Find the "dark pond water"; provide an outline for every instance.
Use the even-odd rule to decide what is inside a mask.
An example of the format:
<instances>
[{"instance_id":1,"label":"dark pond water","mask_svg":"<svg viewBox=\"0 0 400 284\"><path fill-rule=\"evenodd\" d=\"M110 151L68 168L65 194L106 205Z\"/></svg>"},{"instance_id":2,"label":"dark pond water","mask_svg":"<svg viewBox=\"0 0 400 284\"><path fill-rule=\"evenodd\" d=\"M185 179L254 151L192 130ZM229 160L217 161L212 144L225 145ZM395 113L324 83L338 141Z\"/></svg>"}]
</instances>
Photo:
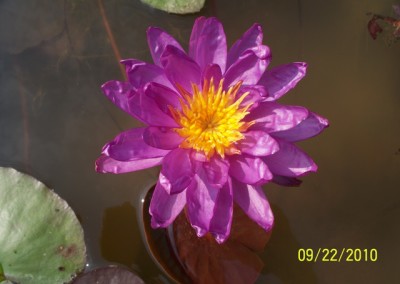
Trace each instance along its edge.
<instances>
[{"instance_id":1,"label":"dark pond water","mask_svg":"<svg viewBox=\"0 0 400 284\"><path fill-rule=\"evenodd\" d=\"M1 0L0 5L0 166L11 166L35 176L52 188L72 206L82 222L88 247L88 269L112 263L123 264L133 269L148 283L171 283L150 257L144 245L139 223L142 195L157 181L158 168L122 175L102 175L94 172L94 163L104 143L123 130L141 125L109 102L100 91L100 84L112 79L123 79L105 27L108 23L121 58L138 58L150 62L145 35L146 28L152 24L166 29L186 47L194 20L198 15L217 16L223 23L230 45L255 21L263 26L265 42L273 49L273 66L300 60L309 62L308 75L283 101L289 104L305 106L329 118L331 126L323 135L300 144L319 164L319 173L305 177L300 188L285 188L268 184L264 188L276 215L276 226L270 242L262 256L265 266L257 283L393 283L399 280L400 232L400 42L392 43L388 32L374 41L367 32L368 12L394 16L391 7L394 1L384 0L355 1L253 0L242 1L208 0L201 13L187 16L170 15L143 5L139 0L89 1ZM378 262L298 262L299 248L346 248L377 249Z\"/></svg>"}]
</instances>

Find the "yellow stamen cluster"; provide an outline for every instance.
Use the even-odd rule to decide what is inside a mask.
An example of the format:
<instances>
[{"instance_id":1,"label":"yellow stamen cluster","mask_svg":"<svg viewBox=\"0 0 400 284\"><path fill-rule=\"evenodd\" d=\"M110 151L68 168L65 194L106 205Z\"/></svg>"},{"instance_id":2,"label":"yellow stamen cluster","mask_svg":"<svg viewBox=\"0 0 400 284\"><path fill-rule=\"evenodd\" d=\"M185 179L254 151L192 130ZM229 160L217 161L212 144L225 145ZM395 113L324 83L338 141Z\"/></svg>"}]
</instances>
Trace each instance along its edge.
<instances>
[{"instance_id":1,"label":"yellow stamen cluster","mask_svg":"<svg viewBox=\"0 0 400 284\"><path fill-rule=\"evenodd\" d=\"M249 113L248 110L251 104L241 108L240 105L249 93L245 93L236 100L236 95L241 85L241 81L229 88L227 91L223 90L223 80L220 81L217 90L214 84L212 77L210 82L205 81L201 92L196 85L192 84L192 94L179 87L179 90L183 98L180 102L181 106L181 110L169 108L174 119L182 127L175 130L180 136L186 138L179 147L186 148L190 148L204 153L209 158L218 153L222 158L226 154L239 154L240 152L235 146L236 142L244 138L242 132L246 131L254 122L243 122L242 119Z\"/></svg>"}]
</instances>

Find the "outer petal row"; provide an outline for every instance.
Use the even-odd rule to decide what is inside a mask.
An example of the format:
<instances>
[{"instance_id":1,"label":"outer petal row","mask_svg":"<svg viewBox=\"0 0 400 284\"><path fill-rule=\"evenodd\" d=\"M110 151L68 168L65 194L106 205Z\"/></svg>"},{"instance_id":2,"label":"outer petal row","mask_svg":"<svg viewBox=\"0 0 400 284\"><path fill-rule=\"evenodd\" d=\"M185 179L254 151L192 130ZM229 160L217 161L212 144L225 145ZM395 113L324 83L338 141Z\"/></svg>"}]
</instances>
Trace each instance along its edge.
<instances>
[{"instance_id":1,"label":"outer petal row","mask_svg":"<svg viewBox=\"0 0 400 284\"><path fill-rule=\"evenodd\" d=\"M286 130L290 129L294 127L303 121L309 116L309 112L306 108L298 106L291 106L281 105L274 102L263 102L258 105L258 107L251 111L249 115L247 115L245 119L248 121L253 121L256 123L250 129L266 131L267 133Z\"/></svg>"},{"instance_id":2,"label":"outer petal row","mask_svg":"<svg viewBox=\"0 0 400 284\"><path fill-rule=\"evenodd\" d=\"M226 37L221 23L215 18L211 18L199 17L195 22L191 34L189 46L189 54L199 65L202 71L210 64L218 64L224 73L225 70L227 51Z\"/></svg>"},{"instance_id":3,"label":"outer petal row","mask_svg":"<svg viewBox=\"0 0 400 284\"><path fill-rule=\"evenodd\" d=\"M147 31L147 37L148 43L150 50L154 63L155 64L161 67L162 66L160 60L160 58L163 53L165 49L168 45L173 46L182 51L184 50L181 46L173 37L163 30L159 28L155 27L150 27Z\"/></svg>"},{"instance_id":4,"label":"outer petal row","mask_svg":"<svg viewBox=\"0 0 400 284\"><path fill-rule=\"evenodd\" d=\"M268 96L265 100L273 101L278 99L285 94L290 90L295 87L298 82L305 76L306 72L307 64L303 62L297 62L290 64L279 66L265 72L261 78L258 84L265 86L268 92Z\"/></svg>"},{"instance_id":5,"label":"outer petal row","mask_svg":"<svg viewBox=\"0 0 400 284\"><path fill-rule=\"evenodd\" d=\"M169 151L158 149L150 146L143 141L143 135L146 128L135 128L130 130L123 132L118 135L111 141L106 144L103 148L102 153L116 160L123 161L132 161L142 159L155 158L164 157Z\"/></svg>"},{"instance_id":6,"label":"outer petal row","mask_svg":"<svg viewBox=\"0 0 400 284\"><path fill-rule=\"evenodd\" d=\"M329 123L327 119L322 117L315 113L309 112L308 117L296 126L290 129L283 131L271 133L274 137L290 142L295 142L307 139L317 135L322 132L325 128L329 126Z\"/></svg>"},{"instance_id":7,"label":"outer petal row","mask_svg":"<svg viewBox=\"0 0 400 284\"><path fill-rule=\"evenodd\" d=\"M163 158L153 158L143 159L132 161L119 161L112 158L103 154L96 161L95 166L95 170L100 173L109 173L118 174L131 172L145 169L160 165L162 162Z\"/></svg>"},{"instance_id":8,"label":"outer petal row","mask_svg":"<svg viewBox=\"0 0 400 284\"><path fill-rule=\"evenodd\" d=\"M262 158L264 162L268 165L268 167L274 175L284 176L289 177L297 177L302 175L308 172L316 172L317 166L311 158L305 153L294 145L288 142L280 141L279 146L280 150L273 155L267 156Z\"/></svg>"},{"instance_id":9,"label":"outer petal row","mask_svg":"<svg viewBox=\"0 0 400 284\"><path fill-rule=\"evenodd\" d=\"M267 199L261 187L241 183L233 179L233 194L235 202L242 208L247 215L264 229L264 230L268 231L273 228L274 221L274 217L271 209Z\"/></svg>"},{"instance_id":10,"label":"outer petal row","mask_svg":"<svg viewBox=\"0 0 400 284\"><path fill-rule=\"evenodd\" d=\"M242 54L247 50L255 48L261 45L262 45L262 43L263 35L261 26L258 24L254 24L251 28L244 33L240 39L236 41L230 49L228 53L227 60L227 67L230 67L233 63L237 61Z\"/></svg>"}]
</instances>

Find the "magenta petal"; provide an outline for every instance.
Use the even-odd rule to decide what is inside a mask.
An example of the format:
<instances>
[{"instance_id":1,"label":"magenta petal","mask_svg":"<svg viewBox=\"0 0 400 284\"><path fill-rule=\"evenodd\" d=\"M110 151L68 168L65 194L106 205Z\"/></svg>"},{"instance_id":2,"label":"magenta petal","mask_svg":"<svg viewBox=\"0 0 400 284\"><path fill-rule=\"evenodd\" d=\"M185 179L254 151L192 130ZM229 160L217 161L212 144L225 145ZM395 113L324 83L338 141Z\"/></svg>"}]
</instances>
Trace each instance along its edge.
<instances>
[{"instance_id":1,"label":"magenta petal","mask_svg":"<svg viewBox=\"0 0 400 284\"><path fill-rule=\"evenodd\" d=\"M173 37L163 30L159 28L155 27L151 27L147 29L147 39L150 50L155 65L161 66L160 59L161 55L164 51L167 45L168 46L169 45L174 46L179 49L183 51L183 49L181 46Z\"/></svg>"},{"instance_id":2,"label":"magenta petal","mask_svg":"<svg viewBox=\"0 0 400 284\"><path fill-rule=\"evenodd\" d=\"M220 188L215 204L214 214L211 221L209 230L219 244L223 243L229 236L231 228L233 212L233 196L231 179L229 178L223 187Z\"/></svg>"},{"instance_id":3,"label":"magenta petal","mask_svg":"<svg viewBox=\"0 0 400 284\"><path fill-rule=\"evenodd\" d=\"M101 86L103 92L109 100L115 104L117 106L126 112L132 115L129 108L129 104L128 102L129 98L135 95L135 93L132 88L131 84L129 82L113 81L109 81L107 82Z\"/></svg>"},{"instance_id":4,"label":"magenta petal","mask_svg":"<svg viewBox=\"0 0 400 284\"><path fill-rule=\"evenodd\" d=\"M232 182L233 186L233 190L234 200L243 210L248 216L258 224L265 230L268 231L272 229L274 222L274 217L268 201L261 187L259 186L253 186L248 184L244 184L240 182L233 180Z\"/></svg>"},{"instance_id":5,"label":"magenta petal","mask_svg":"<svg viewBox=\"0 0 400 284\"><path fill-rule=\"evenodd\" d=\"M255 157L241 155L241 156L237 155L233 155L230 159L230 165L229 174L241 182L248 184L255 184L264 183L267 181L272 179L272 174L265 163L259 158Z\"/></svg>"},{"instance_id":6,"label":"magenta petal","mask_svg":"<svg viewBox=\"0 0 400 284\"><path fill-rule=\"evenodd\" d=\"M266 69L270 60L270 53L266 46L260 46L260 53L265 53L262 57L253 50L249 50L244 53L236 62L232 64L226 72L224 78L225 76L224 86L228 87L238 82L238 81L242 81L244 85L255 85L259 80Z\"/></svg>"},{"instance_id":7,"label":"magenta petal","mask_svg":"<svg viewBox=\"0 0 400 284\"><path fill-rule=\"evenodd\" d=\"M263 158L266 163L273 174L290 177L295 177L300 176L308 172L316 172L317 166L311 158L305 153L294 145L288 142L280 141L279 143L280 149L277 153Z\"/></svg>"},{"instance_id":8,"label":"magenta petal","mask_svg":"<svg viewBox=\"0 0 400 284\"><path fill-rule=\"evenodd\" d=\"M156 158L140 159L133 161L119 161L112 158L108 156L103 154L96 161L95 166L95 170L100 173L111 173L118 174L136 171L160 165L163 161L163 157Z\"/></svg>"},{"instance_id":9,"label":"magenta petal","mask_svg":"<svg viewBox=\"0 0 400 284\"><path fill-rule=\"evenodd\" d=\"M201 72L200 68L197 63L187 56L184 52L177 48L173 46L167 46L161 57L161 63L169 80L175 85L179 85L188 91L192 91L192 83L198 85L200 84L201 80Z\"/></svg>"},{"instance_id":10,"label":"magenta petal","mask_svg":"<svg viewBox=\"0 0 400 284\"><path fill-rule=\"evenodd\" d=\"M270 134L274 137L282 139L289 142L295 142L307 139L317 135L322 132L325 128L329 126L328 120L324 118L313 112L309 112L309 117L296 126L288 130L284 131L276 132Z\"/></svg>"},{"instance_id":11,"label":"magenta petal","mask_svg":"<svg viewBox=\"0 0 400 284\"><path fill-rule=\"evenodd\" d=\"M249 154L253 156L265 156L273 154L279 150L279 145L277 141L265 132L261 131L249 131L244 134L245 138L238 142L238 148L244 153Z\"/></svg>"},{"instance_id":12,"label":"magenta petal","mask_svg":"<svg viewBox=\"0 0 400 284\"><path fill-rule=\"evenodd\" d=\"M200 167L194 176L194 182L188 187L187 192L187 204L189 220L196 232L199 237L203 236L209 231L210 227L210 223L213 217L217 198L220 188L212 185L209 182L207 176L202 167Z\"/></svg>"},{"instance_id":13,"label":"magenta petal","mask_svg":"<svg viewBox=\"0 0 400 284\"><path fill-rule=\"evenodd\" d=\"M165 113L169 114L170 116L170 111L168 107L169 106L170 106L176 109L180 109L181 108L180 101L180 96L174 91L162 85L155 83L151 83L147 84L145 89L145 93L148 97L152 98L157 105L159 109L160 109Z\"/></svg>"},{"instance_id":14,"label":"magenta petal","mask_svg":"<svg viewBox=\"0 0 400 284\"><path fill-rule=\"evenodd\" d=\"M193 168L190 157L190 151L186 149L177 148L165 156L161 173L168 181L169 186L165 188L169 194L174 194L180 192L190 185L194 174Z\"/></svg>"},{"instance_id":15,"label":"magenta petal","mask_svg":"<svg viewBox=\"0 0 400 284\"><path fill-rule=\"evenodd\" d=\"M303 62L297 62L293 63L279 66L265 72L258 84L265 86L268 92L268 96L266 99L270 101L273 101L278 99L285 94L290 90L295 87L298 82L306 75L307 64Z\"/></svg>"},{"instance_id":16,"label":"magenta petal","mask_svg":"<svg viewBox=\"0 0 400 284\"><path fill-rule=\"evenodd\" d=\"M172 223L182 210L186 203L186 190L176 194L169 194L160 182L158 182L153 193L150 204L149 212L152 217L151 221L151 225L154 229L162 227L166 227Z\"/></svg>"},{"instance_id":17,"label":"magenta petal","mask_svg":"<svg viewBox=\"0 0 400 284\"><path fill-rule=\"evenodd\" d=\"M218 64L223 72L225 71L227 48L226 39L222 24L215 18L210 18L200 17L195 20L190 39L189 48L189 54L199 65L202 70L209 64Z\"/></svg>"},{"instance_id":18,"label":"magenta petal","mask_svg":"<svg viewBox=\"0 0 400 284\"><path fill-rule=\"evenodd\" d=\"M203 75L202 76L203 80L202 85L204 84L204 80L207 80L209 83L211 79L213 79L214 85L217 89L219 83L222 78L222 74L221 69L218 64L210 64L212 65L208 65L203 71Z\"/></svg>"},{"instance_id":19,"label":"magenta petal","mask_svg":"<svg viewBox=\"0 0 400 284\"><path fill-rule=\"evenodd\" d=\"M159 108L158 98L152 98L149 94L148 96L149 91L147 90L150 85L151 84L147 84L137 95L133 97L129 100L130 110L134 115L144 122L149 125L155 126L174 127L179 126L170 114L170 111L164 108L162 109Z\"/></svg>"},{"instance_id":20,"label":"magenta petal","mask_svg":"<svg viewBox=\"0 0 400 284\"><path fill-rule=\"evenodd\" d=\"M116 160L123 161L128 161L151 158L155 158L164 157L169 151L159 149L151 147L143 141L143 136L144 128L135 128L130 130L123 132L118 135L111 141L106 144L103 148L102 153Z\"/></svg>"},{"instance_id":21,"label":"magenta petal","mask_svg":"<svg viewBox=\"0 0 400 284\"><path fill-rule=\"evenodd\" d=\"M120 62L125 65L126 71L129 81L134 88L139 89L149 82L155 82L170 88L174 88L173 87L170 82L166 76L163 69L158 66L137 60L133 59L128 59Z\"/></svg>"},{"instance_id":22,"label":"magenta petal","mask_svg":"<svg viewBox=\"0 0 400 284\"><path fill-rule=\"evenodd\" d=\"M298 106L291 106L281 105L274 102L262 102L245 118L248 121L254 121L255 123L251 129L262 130L266 132L273 132L286 130L294 127L303 121L308 117L309 112L306 108Z\"/></svg>"},{"instance_id":23,"label":"magenta petal","mask_svg":"<svg viewBox=\"0 0 400 284\"><path fill-rule=\"evenodd\" d=\"M247 92L249 93L245 98L240 105L240 107L244 107L250 104L249 110L251 110L257 107L259 103L259 102L263 101L266 94L266 91L264 87L259 85L254 85L250 86L246 85L241 87L237 96L239 99L241 95Z\"/></svg>"},{"instance_id":24,"label":"magenta petal","mask_svg":"<svg viewBox=\"0 0 400 284\"><path fill-rule=\"evenodd\" d=\"M207 178L210 184L215 185L213 186L221 187L227 182L228 176L229 165L228 161L227 161L223 159L218 156L213 156L210 160L204 163L203 166L207 176Z\"/></svg>"},{"instance_id":25,"label":"magenta petal","mask_svg":"<svg viewBox=\"0 0 400 284\"><path fill-rule=\"evenodd\" d=\"M275 174L271 182L273 182L279 185L283 186L292 187L296 187L301 185L302 181L296 178L292 177L288 177L276 175Z\"/></svg>"},{"instance_id":26,"label":"magenta petal","mask_svg":"<svg viewBox=\"0 0 400 284\"><path fill-rule=\"evenodd\" d=\"M227 57L227 67L231 66L246 50L254 48L262 44L263 35L261 26L258 24L253 24L252 27L245 32L240 39L235 42L229 51Z\"/></svg>"},{"instance_id":27,"label":"magenta petal","mask_svg":"<svg viewBox=\"0 0 400 284\"><path fill-rule=\"evenodd\" d=\"M149 145L153 147L161 149L170 150L177 148L184 139L177 132L170 128L162 127L157 127L147 127L143 134L143 140Z\"/></svg>"}]
</instances>

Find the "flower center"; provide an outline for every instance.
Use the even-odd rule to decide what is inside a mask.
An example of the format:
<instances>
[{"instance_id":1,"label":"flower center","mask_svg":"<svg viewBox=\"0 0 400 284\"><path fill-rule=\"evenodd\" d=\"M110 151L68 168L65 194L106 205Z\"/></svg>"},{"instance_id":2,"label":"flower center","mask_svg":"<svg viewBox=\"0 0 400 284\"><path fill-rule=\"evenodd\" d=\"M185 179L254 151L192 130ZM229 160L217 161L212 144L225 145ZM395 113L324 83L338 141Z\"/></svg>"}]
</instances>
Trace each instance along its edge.
<instances>
[{"instance_id":1,"label":"flower center","mask_svg":"<svg viewBox=\"0 0 400 284\"><path fill-rule=\"evenodd\" d=\"M217 89L214 87L213 78L209 81L204 82L201 92L196 85L192 84L192 95L182 88L178 87L183 98L180 102L181 106L181 110L177 110L170 107L169 108L175 120L181 127L175 130L180 136L186 138L179 147L186 148L191 148L197 151L202 151L208 159L217 153L222 157L226 154L240 154L240 151L235 147L235 143L244 138L243 132L247 130L254 122L243 122L242 120L249 112L247 111L251 104L244 107L239 106L249 93L244 93L236 100L236 95L242 83L243 82L239 82L227 90L223 90L223 80L220 81Z\"/></svg>"}]
</instances>

